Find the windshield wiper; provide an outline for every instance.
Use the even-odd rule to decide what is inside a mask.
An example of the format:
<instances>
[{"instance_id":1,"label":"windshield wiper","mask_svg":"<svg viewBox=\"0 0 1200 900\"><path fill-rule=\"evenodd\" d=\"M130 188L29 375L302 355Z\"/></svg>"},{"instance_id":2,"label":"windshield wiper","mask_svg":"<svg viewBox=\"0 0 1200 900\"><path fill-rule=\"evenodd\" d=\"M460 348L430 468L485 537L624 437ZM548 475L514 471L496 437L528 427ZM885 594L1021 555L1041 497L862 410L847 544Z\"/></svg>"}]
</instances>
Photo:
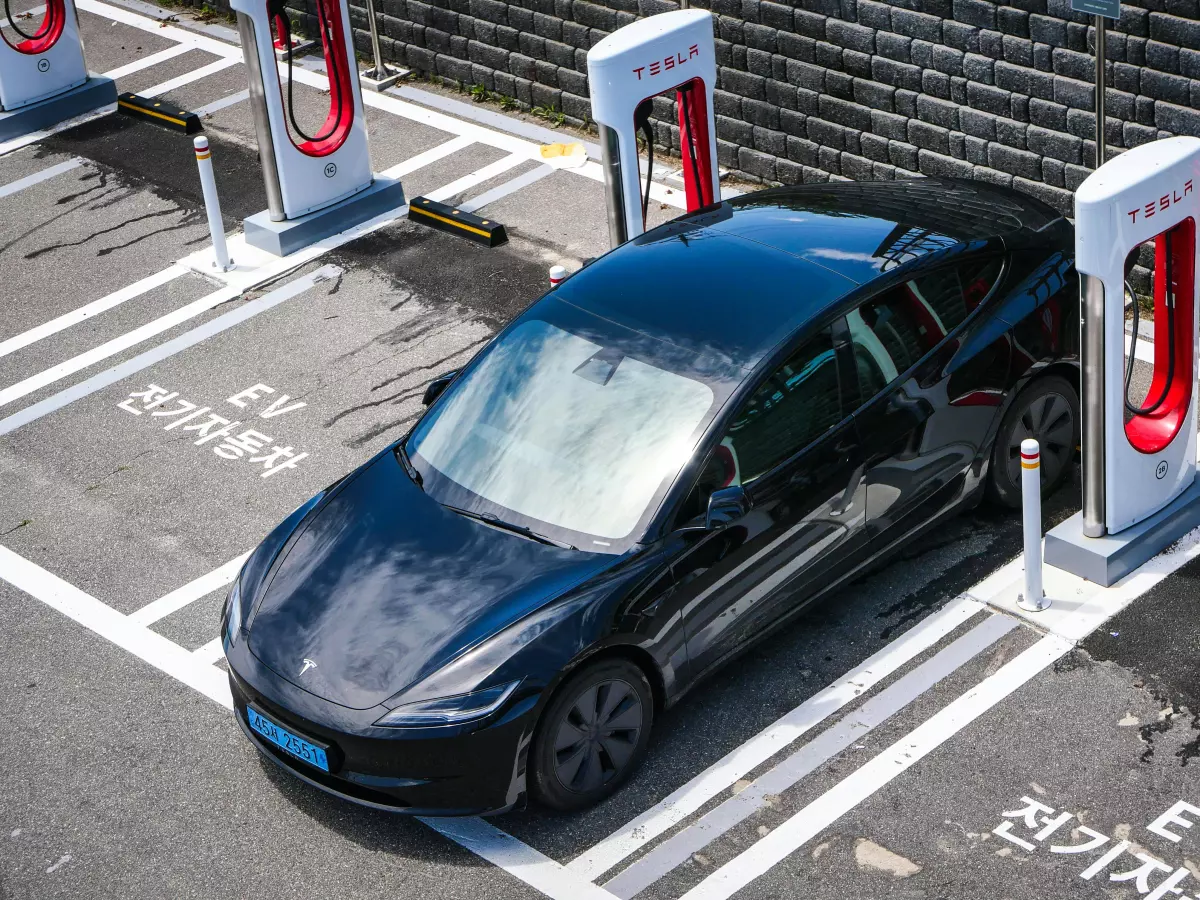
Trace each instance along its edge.
<instances>
[{"instance_id":1,"label":"windshield wiper","mask_svg":"<svg viewBox=\"0 0 1200 900\"><path fill-rule=\"evenodd\" d=\"M497 528L515 533L544 544L571 550L578 550L575 546L548 537L534 531L526 526L510 523L502 520L492 514L475 512L447 505L445 508L466 517L475 519Z\"/></svg>"},{"instance_id":2,"label":"windshield wiper","mask_svg":"<svg viewBox=\"0 0 1200 900\"><path fill-rule=\"evenodd\" d=\"M423 478L418 470L413 465L409 457L403 441L397 446L396 455L406 472L415 485L423 489Z\"/></svg>"}]
</instances>

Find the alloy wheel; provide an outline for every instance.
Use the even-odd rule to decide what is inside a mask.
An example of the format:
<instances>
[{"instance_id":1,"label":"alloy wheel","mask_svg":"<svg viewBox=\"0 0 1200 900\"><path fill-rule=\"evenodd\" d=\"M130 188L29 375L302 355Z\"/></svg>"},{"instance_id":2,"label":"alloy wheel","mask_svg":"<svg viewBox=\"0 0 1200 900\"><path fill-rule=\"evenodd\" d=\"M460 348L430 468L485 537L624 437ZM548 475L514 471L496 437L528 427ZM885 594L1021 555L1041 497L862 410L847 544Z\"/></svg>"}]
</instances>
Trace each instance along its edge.
<instances>
[{"instance_id":1,"label":"alloy wheel","mask_svg":"<svg viewBox=\"0 0 1200 900\"><path fill-rule=\"evenodd\" d=\"M1015 485L1020 483L1020 446L1023 439L1033 438L1039 442L1041 461L1041 479L1043 484L1054 481L1071 460L1075 447L1076 425L1071 404L1067 398L1058 393L1051 392L1038 397L1025 409L1012 433L1012 440L1008 449L1008 475Z\"/></svg>"},{"instance_id":2,"label":"alloy wheel","mask_svg":"<svg viewBox=\"0 0 1200 900\"><path fill-rule=\"evenodd\" d=\"M554 746L554 762L556 775L563 786L571 791L588 792L595 790L619 774L629 762L637 747L643 721L642 703L633 686L622 680L613 679L590 686L577 697L559 724Z\"/></svg>"}]
</instances>

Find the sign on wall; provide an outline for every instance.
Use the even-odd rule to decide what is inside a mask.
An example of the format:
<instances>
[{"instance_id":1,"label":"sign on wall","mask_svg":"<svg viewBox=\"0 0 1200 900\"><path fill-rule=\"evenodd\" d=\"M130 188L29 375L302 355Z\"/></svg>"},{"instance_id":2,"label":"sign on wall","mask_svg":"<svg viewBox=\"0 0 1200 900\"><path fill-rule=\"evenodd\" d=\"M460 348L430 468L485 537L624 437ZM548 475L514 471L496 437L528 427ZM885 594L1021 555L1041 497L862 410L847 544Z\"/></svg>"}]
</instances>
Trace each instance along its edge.
<instances>
[{"instance_id":1,"label":"sign on wall","mask_svg":"<svg viewBox=\"0 0 1200 900\"><path fill-rule=\"evenodd\" d=\"M1120 0L1071 0L1071 11L1092 15L1098 15L1115 20L1120 17Z\"/></svg>"}]
</instances>

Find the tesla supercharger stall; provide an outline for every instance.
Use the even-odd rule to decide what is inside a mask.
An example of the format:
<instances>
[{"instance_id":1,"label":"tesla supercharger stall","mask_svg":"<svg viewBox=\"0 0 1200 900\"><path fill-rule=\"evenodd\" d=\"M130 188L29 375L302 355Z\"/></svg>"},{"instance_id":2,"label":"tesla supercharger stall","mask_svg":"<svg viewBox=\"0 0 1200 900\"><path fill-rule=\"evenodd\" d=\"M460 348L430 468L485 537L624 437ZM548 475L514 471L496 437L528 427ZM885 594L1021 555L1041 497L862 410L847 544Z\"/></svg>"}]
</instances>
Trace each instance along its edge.
<instances>
[{"instance_id":1,"label":"tesla supercharger stall","mask_svg":"<svg viewBox=\"0 0 1200 900\"><path fill-rule=\"evenodd\" d=\"M1076 266L1080 275L1081 313L1083 510L1047 534L1045 562L1108 586L1200 523L1200 487L1197 482L1197 424L1196 405L1198 303L1196 222L1200 217L1200 138L1176 136L1131 149L1103 165L1076 189ZM1129 337L1126 332L1126 277L1143 245L1153 247L1153 363L1148 389L1134 367L1139 328L1136 304Z\"/></svg>"},{"instance_id":2,"label":"tesla supercharger stall","mask_svg":"<svg viewBox=\"0 0 1200 900\"><path fill-rule=\"evenodd\" d=\"M280 257L404 205L404 196L399 180L373 175L347 5L343 0L316 0L316 14L329 84L327 112L319 126L302 124L296 107L305 88L295 86L291 51L278 63L273 26L285 32L279 36L286 48L293 45L282 0L231 0L236 13L249 83L250 95L269 208L244 220L245 241Z\"/></svg>"},{"instance_id":3,"label":"tesla supercharger stall","mask_svg":"<svg viewBox=\"0 0 1200 900\"><path fill-rule=\"evenodd\" d=\"M713 100L716 72L712 16L707 10L691 9L653 15L618 29L589 50L587 59L592 115L599 128L605 178L611 244L615 247L645 232L651 172L642 183L636 135L641 131L652 154L654 140L649 121L653 97L672 91L676 94L681 142L682 167L688 211L713 203L720 196Z\"/></svg>"},{"instance_id":4,"label":"tesla supercharger stall","mask_svg":"<svg viewBox=\"0 0 1200 900\"><path fill-rule=\"evenodd\" d=\"M0 143L115 104L117 100L116 86L110 79L91 75L87 71L75 7L72 0L47 0L39 22L36 16L24 18L13 13L9 3L4 3L4 28L0 30Z\"/></svg>"}]
</instances>

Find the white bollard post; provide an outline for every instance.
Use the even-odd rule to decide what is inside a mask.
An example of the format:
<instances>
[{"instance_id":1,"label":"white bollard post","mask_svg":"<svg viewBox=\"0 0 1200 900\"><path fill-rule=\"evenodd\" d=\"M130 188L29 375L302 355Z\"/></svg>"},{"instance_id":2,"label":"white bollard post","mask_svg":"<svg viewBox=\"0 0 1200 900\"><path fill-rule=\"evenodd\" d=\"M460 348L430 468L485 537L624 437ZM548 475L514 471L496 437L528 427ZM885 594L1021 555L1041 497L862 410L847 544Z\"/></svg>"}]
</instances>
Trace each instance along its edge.
<instances>
[{"instance_id":1,"label":"white bollard post","mask_svg":"<svg viewBox=\"0 0 1200 900\"><path fill-rule=\"evenodd\" d=\"M200 135L194 138L195 153L198 165L204 201L215 255L216 265L221 271L229 271L233 266L233 262L229 257L215 180L211 160L211 153L206 136Z\"/></svg>"},{"instance_id":2,"label":"white bollard post","mask_svg":"<svg viewBox=\"0 0 1200 900\"><path fill-rule=\"evenodd\" d=\"M1024 439L1020 449L1023 528L1024 534L1024 592L1018 597L1018 605L1021 609L1032 612L1043 611L1052 604L1044 595L1043 582L1040 450L1038 442L1032 439Z\"/></svg>"},{"instance_id":3,"label":"white bollard post","mask_svg":"<svg viewBox=\"0 0 1200 900\"><path fill-rule=\"evenodd\" d=\"M565 267L560 265L555 265L550 268L549 273L550 287L555 288L567 278L568 273Z\"/></svg>"}]
</instances>

